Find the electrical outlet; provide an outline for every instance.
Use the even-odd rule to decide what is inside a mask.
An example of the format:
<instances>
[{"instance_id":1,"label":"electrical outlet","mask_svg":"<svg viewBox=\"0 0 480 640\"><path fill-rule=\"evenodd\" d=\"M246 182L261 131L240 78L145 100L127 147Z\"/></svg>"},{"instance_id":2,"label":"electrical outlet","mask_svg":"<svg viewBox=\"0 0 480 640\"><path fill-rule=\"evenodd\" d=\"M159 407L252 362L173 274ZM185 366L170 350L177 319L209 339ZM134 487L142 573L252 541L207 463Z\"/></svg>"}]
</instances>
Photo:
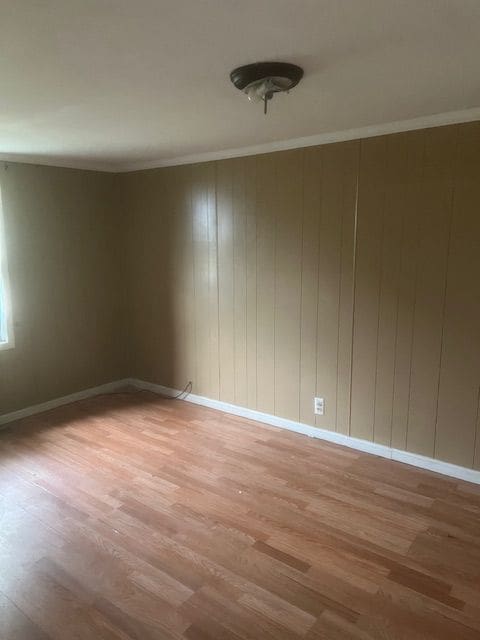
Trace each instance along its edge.
<instances>
[{"instance_id":1,"label":"electrical outlet","mask_svg":"<svg viewBox=\"0 0 480 640\"><path fill-rule=\"evenodd\" d=\"M325 405L324 398L320 398L316 397L315 399L314 397L314 413L318 415L324 415L325 409Z\"/></svg>"}]
</instances>

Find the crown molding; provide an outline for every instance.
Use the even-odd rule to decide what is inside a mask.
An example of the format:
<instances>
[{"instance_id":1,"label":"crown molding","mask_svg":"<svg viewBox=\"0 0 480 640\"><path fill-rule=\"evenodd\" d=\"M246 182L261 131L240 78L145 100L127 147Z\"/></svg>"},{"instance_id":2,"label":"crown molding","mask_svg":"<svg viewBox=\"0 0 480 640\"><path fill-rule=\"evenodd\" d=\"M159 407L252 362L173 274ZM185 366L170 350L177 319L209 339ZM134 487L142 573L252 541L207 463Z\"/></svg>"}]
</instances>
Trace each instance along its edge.
<instances>
[{"instance_id":1,"label":"crown molding","mask_svg":"<svg viewBox=\"0 0 480 640\"><path fill-rule=\"evenodd\" d=\"M187 155L169 159L119 164L117 171L123 173L220 160L255 155L338 142L353 140L447 125L465 123L480 120L480 106L469 109L442 113L405 120L367 126L363 127L323 133L315 135L266 143L252 146Z\"/></svg>"},{"instance_id":2,"label":"crown molding","mask_svg":"<svg viewBox=\"0 0 480 640\"><path fill-rule=\"evenodd\" d=\"M0 153L0 162L9 163L21 163L62 168L113 173L123 173L205 162L263 154L268 153L372 137L447 125L464 123L480 120L480 106L467 109L448 112L410 119L330 132L326 132L314 135L265 143L257 145L206 152L181 156L173 158L131 162L101 162L68 158L53 158L36 154Z\"/></svg>"},{"instance_id":3,"label":"crown molding","mask_svg":"<svg viewBox=\"0 0 480 640\"><path fill-rule=\"evenodd\" d=\"M30 154L4 153L0 153L0 162L4 164L27 164L39 166L45 166L68 169L90 171L112 173L119 173L123 164L91 161L67 158L53 158L46 156Z\"/></svg>"}]
</instances>

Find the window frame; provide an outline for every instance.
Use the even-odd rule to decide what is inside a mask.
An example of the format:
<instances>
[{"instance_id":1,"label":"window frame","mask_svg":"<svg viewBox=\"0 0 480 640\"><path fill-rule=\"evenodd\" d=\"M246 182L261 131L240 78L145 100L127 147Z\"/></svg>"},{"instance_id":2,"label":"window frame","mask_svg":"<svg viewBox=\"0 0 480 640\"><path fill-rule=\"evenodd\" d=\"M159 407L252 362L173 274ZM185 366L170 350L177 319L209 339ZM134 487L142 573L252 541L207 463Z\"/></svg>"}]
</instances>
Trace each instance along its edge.
<instances>
[{"instance_id":1,"label":"window frame","mask_svg":"<svg viewBox=\"0 0 480 640\"><path fill-rule=\"evenodd\" d=\"M4 311L5 323L6 340L2 341L0 335L0 351L6 350L14 348L15 344L13 326L13 320L11 298L10 281L9 276L5 226L1 188L0 189L0 296L2 296L2 303Z\"/></svg>"}]
</instances>

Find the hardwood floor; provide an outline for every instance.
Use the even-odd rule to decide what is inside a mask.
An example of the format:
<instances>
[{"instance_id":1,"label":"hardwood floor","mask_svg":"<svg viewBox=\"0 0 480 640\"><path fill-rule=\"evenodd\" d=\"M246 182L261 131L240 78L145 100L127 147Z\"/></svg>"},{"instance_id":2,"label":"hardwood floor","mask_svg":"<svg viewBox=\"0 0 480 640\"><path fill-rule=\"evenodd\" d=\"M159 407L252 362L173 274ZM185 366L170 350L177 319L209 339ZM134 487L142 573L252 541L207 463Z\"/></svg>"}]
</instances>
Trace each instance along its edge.
<instances>
[{"instance_id":1,"label":"hardwood floor","mask_svg":"<svg viewBox=\"0 0 480 640\"><path fill-rule=\"evenodd\" d=\"M478 640L480 636L480 487L187 403L163 400L147 392L94 398L24 420L0 432L0 640L156 639L223 640L255 639L360 640Z\"/></svg>"}]
</instances>

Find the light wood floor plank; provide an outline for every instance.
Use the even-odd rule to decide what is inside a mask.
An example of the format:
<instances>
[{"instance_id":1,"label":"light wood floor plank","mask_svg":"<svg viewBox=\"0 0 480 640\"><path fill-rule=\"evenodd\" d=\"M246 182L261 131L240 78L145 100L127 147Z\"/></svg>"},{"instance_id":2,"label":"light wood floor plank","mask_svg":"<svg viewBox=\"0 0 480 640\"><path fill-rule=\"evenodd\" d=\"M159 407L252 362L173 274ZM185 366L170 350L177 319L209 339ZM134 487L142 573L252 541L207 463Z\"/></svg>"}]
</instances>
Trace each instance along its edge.
<instances>
[{"instance_id":1,"label":"light wood floor plank","mask_svg":"<svg viewBox=\"0 0 480 640\"><path fill-rule=\"evenodd\" d=\"M168 639L209 640L295 639L318 640L472 640L480 638L480 487L188 403L165 400L145 391L93 398L19 421L0 432L0 639L5 640L147 640Z\"/></svg>"}]
</instances>

